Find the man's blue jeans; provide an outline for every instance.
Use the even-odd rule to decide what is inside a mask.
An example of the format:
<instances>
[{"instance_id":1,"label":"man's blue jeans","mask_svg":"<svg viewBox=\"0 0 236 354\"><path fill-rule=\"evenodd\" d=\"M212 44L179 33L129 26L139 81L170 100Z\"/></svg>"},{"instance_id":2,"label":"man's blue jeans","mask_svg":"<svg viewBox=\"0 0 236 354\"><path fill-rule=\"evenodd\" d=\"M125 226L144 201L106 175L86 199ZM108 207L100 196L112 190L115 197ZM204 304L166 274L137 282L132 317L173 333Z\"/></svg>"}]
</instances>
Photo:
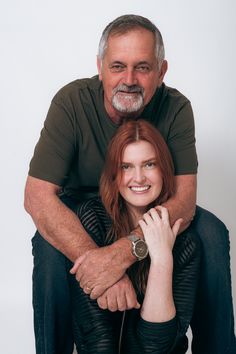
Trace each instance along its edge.
<instances>
[{"instance_id":1,"label":"man's blue jeans","mask_svg":"<svg viewBox=\"0 0 236 354\"><path fill-rule=\"evenodd\" d=\"M191 325L193 333L192 354L236 354L236 344L234 332L233 307L232 301L228 231L223 223L212 214L198 206L193 224L202 241L202 259L200 279L194 315ZM37 232L32 240L34 261L33 280L33 297L35 337L37 354L73 354L73 340L70 295L69 291L66 258L48 243ZM68 205L73 209L74 205Z\"/></svg>"}]
</instances>

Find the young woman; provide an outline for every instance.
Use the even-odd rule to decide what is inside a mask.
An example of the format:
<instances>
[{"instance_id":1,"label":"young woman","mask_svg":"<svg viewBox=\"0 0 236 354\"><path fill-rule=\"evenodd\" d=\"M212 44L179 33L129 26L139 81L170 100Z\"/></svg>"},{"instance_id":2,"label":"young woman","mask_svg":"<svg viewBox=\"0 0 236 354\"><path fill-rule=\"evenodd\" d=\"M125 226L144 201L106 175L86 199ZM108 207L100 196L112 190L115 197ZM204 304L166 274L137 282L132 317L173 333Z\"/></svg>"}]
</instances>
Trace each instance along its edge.
<instances>
[{"instance_id":1,"label":"young woman","mask_svg":"<svg viewBox=\"0 0 236 354\"><path fill-rule=\"evenodd\" d=\"M145 243L141 240L141 248L137 249L136 255L141 259L128 269L127 274L131 279L141 305L140 309L112 312L99 308L98 304L83 292L74 276L70 275L75 341L79 354L90 353L176 353L185 353L187 349L186 334L192 315L197 282L200 256L200 247L190 228L176 238L181 220L177 220L172 228L169 223L168 211L160 205L174 194L174 176L173 165L169 151L162 137L154 127L144 120L123 122L109 145L105 165L100 184L100 190L101 198L95 198L83 203L77 211L83 226L100 247L104 246L116 241L119 236L127 237L139 224L141 228L150 254L146 258ZM128 236L135 252L135 244L140 241L136 235Z\"/></svg>"}]
</instances>

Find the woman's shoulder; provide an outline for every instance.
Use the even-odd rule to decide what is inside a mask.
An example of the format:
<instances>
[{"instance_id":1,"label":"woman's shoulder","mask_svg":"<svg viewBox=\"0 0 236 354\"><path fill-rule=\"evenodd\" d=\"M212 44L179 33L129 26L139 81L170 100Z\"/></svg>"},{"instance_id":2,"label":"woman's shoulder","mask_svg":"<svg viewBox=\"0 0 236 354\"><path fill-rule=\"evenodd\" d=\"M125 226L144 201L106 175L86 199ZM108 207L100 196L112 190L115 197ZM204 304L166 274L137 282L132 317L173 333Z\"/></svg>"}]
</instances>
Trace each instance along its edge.
<instances>
[{"instance_id":1,"label":"woman's shoulder","mask_svg":"<svg viewBox=\"0 0 236 354\"><path fill-rule=\"evenodd\" d=\"M175 244L173 249L173 253L174 259L176 264L180 265L184 265L195 259L199 259L201 254L201 243L200 238L196 232L195 232L191 226L190 227L179 235L177 236Z\"/></svg>"},{"instance_id":2,"label":"woman's shoulder","mask_svg":"<svg viewBox=\"0 0 236 354\"><path fill-rule=\"evenodd\" d=\"M84 201L78 205L76 212L82 224L88 233L97 234L106 234L110 228L111 224L111 220L104 207L100 198L101 197L95 197Z\"/></svg>"},{"instance_id":3,"label":"woman's shoulder","mask_svg":"<svg viewBox=\"0 0 236 354\"><path fill-rule=\"evenodd\" d=\"M80 203L79 204L76 212L79 217L85 213L87 213L92 212L90 213L96 212L106 213L105 209L103 205L100 197L94 197L89 199L88 199Z\"/></svg>"}]
</instances>

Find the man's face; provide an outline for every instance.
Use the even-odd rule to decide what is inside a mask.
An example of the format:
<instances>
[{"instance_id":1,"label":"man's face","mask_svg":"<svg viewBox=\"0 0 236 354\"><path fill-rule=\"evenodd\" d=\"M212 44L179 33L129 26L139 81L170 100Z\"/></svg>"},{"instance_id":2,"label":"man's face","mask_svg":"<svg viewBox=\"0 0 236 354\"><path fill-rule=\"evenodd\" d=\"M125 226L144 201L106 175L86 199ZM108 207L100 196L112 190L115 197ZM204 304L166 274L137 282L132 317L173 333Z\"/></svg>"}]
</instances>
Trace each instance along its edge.
<instances>
[{"instance_id":1,"label":"man's face","mask_svg":"<svg viewBox=\"0 0 236 354\"><path fill-rule=\"evenodd\" d=\"M118 121L122 117L133 115L138 116L149 102L157 89L162 83L168 65L165 60L159 70L157 59L155 53L155 43L154 36L150 31L140 28L121 35L113 35L108 38L108 45L102 62L98 61L99 78L102 80L104 89L104 102L106 110L109 115L113 120Z\"/></svg>"}]
</instances>

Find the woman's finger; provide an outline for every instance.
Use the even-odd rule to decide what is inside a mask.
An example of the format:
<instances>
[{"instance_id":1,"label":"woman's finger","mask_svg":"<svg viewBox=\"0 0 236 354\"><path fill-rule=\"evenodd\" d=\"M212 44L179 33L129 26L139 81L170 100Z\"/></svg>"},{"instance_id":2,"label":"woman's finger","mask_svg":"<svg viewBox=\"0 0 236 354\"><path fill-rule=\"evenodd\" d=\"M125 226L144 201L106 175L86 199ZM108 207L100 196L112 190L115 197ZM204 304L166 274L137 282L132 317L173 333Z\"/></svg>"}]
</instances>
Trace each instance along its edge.
<instances>
[{"instance_id":1,"label":"woman's finger","mask_svg":"<svg viewBox=\"0 0 236 354\"><path fill-rule=\"evenodd\" d=\"M139 226L140 226L143 233L144 235L147 226L146 222L142 219L138 221Z\"/></svg>"},{"instance_id":2,"label":"woman's finger","mask_svg":"<svg viewBox=\"0 0 236 354\"><path fill-rule=\"evenodd\" d=\"M158 212L155 208L151 208L149 211L150 216L151 216L154 221L160 221L160 217Z\"/></svg>"},{"instance_id":3,"label":"woman's finger","mask_svg":"<svg viewBox=\"0 0 236 354\"><path fill-rule=\"evenodd\" d=\"M165 223L169 224L169 214L168 209L162 206L159 206L157 207L160 212L162 221Z\"/></svg>"},{"instance_id":4,"label":"woman's finger","mask_svg":"<svg viewBox=\"0 0 236 354\"><path fill-rule=\"evenodd\" d=\"M147 224L151 223L153 220L150 214L149 213L145 213L143 216L143 219L146 223Z\"/></svg>"},{"instance_id":5,"label":"woman's finger","mask_svg":"<svg viewBox=\"0 0 236 354\"><path fill-rule=\"evenodd\" d=\"M177 220L174 224L172 228L172 230L175 236L177 236L178 232L183 221L183 219L181 218Z\"/></svg>"}]
</instances>

